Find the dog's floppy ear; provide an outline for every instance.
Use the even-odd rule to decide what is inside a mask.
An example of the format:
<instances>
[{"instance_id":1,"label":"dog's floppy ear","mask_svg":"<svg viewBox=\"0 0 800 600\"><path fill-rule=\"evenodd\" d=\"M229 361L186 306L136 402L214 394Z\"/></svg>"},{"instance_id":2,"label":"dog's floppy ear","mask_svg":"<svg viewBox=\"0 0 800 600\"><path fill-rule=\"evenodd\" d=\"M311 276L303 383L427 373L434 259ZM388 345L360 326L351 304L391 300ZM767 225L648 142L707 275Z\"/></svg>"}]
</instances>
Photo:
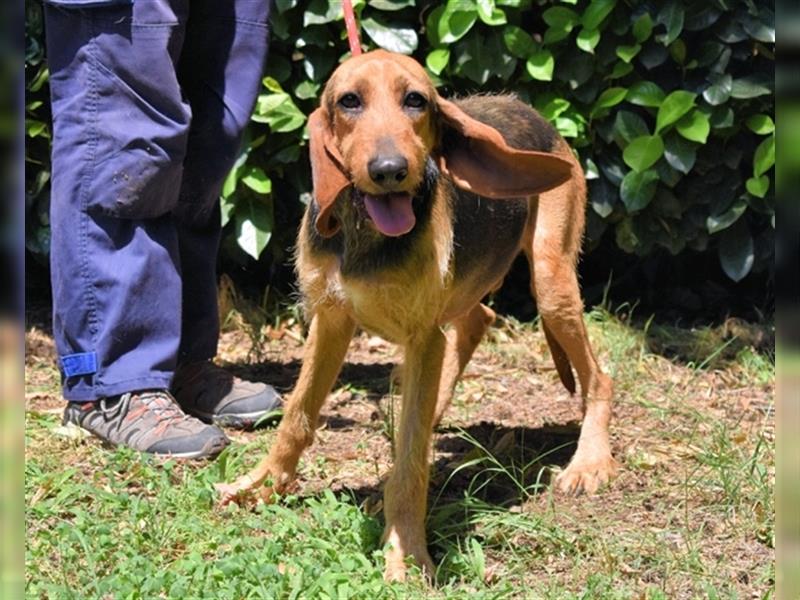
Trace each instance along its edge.
<instances>
[{"instance_id":1,"label":"dog's floppy ear","mask_svg":"<svg viewBox=\"0 0 800 600\"><path fill-rule=\"evenodd\" d=\"M457 187L490 198L514 198L535 195L558 186L570 179L572 166L568 161L550 153L515 149L509 146L497 130L469 116L454 103L438 97L437 104L443 129L440 168L450 175Z\"/></svg>"},{"instance_id":2,"label":"dog's floppy ear","mask_svg":"<svg viewBox=\"0 0 800 600\"><path fill-rule=\"evenodd\" d=\"M312 171L313 194L319 210L315 223L316 229L322 237L330 237L336 234L341 226L332 215L333 206L336 199L343 189L349 186L350 182L342 165L342 159L334 143L327 112L324 108L320 107L311 114L308 121L310 158Z\"/></svg>"}]
</instances>

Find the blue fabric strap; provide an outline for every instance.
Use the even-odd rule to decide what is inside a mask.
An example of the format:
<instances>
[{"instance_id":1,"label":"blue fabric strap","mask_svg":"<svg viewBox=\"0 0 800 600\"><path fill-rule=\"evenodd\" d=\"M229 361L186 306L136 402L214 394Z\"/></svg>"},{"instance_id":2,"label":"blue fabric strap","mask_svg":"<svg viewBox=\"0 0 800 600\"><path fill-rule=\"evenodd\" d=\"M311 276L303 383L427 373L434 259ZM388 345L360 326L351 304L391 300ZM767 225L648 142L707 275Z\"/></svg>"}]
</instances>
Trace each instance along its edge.
<instances>
[{"instance_id":1,"label":"blue fabric strap","mask_svg":"<svg viewBox=\"0 0 800 600\"><path fill-rule=\"evenodd\" d=\"M97 360L95 352L87 352L69 355L61 357L61 362L65 375L68 377L93 374L97 371Z\"/></svg>"}]
</instances>

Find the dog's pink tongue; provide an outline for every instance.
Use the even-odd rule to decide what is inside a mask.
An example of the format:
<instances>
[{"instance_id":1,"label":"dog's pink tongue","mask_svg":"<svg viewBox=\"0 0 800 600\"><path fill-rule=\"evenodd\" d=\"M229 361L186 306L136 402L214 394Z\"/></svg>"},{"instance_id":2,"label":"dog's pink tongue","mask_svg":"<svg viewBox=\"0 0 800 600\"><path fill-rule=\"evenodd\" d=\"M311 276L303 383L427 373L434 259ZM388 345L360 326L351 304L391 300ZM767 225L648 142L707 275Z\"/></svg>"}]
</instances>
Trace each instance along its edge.
<instances>
[{"instance_id":1,"label":"dog's pink tongue","mask_svg":"<svg viewBox=\"0 0 800 600\"><path fill-rule=\"evenodd\" d=\"M411 195L404 193L394 193L378 196L364 194L364 201L367 212L378 230L383 234L389 236L401 236L412 230L415 224L415 216L413 212Z\"/></svg>"}]
</instances>

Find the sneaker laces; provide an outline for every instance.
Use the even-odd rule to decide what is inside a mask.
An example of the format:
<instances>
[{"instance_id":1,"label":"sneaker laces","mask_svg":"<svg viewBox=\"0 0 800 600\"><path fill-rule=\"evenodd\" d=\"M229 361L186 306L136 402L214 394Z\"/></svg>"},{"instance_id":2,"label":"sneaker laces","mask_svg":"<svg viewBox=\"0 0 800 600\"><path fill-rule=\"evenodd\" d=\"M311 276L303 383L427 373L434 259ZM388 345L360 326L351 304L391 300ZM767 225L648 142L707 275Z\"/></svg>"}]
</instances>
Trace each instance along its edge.
<instances>
[{"instance_id":1,"label":"sneaker laces","mask_svg":"<svg viewBox=\"0 0 800 600\"><path fill-rule=\"evenodd\" d=\"M103 398L98 401L98 409L108 421L128 413L131 401L134 396L138 397L145 407L156 416L156 428L164 428L171 422L181 422L190 421L191 417L183 413L168 393L161 391L153 391L151 392L125 393L120 396L118 401L109 407L107 398ZM124 422L124 418L119 418L117 424L117 430L120 431Z\"/></svg>"},{"instance_id":2,"label":"sneaker laces","mask_svg":"<svg viewBox=\"0 0 800 600\"><path fill-rule=\"evenodd\" d=\"M144 392L139 395L142 402L152 411L156 418L155 432L163 431L171 424L176 424L193 421L193 419L182 411L174 400L171 395L166 392Z\"/></svg>"}]
</instances>

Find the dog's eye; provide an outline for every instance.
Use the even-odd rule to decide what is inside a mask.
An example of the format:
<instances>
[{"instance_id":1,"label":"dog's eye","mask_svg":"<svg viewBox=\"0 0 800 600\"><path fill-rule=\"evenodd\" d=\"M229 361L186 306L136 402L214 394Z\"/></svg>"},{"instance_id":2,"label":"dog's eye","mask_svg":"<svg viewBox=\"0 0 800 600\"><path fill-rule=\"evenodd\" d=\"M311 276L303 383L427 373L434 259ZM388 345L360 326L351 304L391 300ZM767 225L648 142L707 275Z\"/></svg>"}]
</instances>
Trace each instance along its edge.
<instances>
[{"instance_id":1,"label":"dog's eye","mask_svg":"<svg viewBox=\"0 0 800 600\"><path fill-rule=\"evenodd\" d=\"M348 109L357 109L361 107L361 100L356 94L352 93L346 93L340 98L338 102L343 108Z\"/></svg>"},{"instance_id":2,"label":"dog's eye","mask_svg":"<svg viewBox=\"0 0 800 600\"><path fill-rule=\"evenodd\" d=\"M403 103L405 107L417 109L422 109L427 105L427 101L425 97L419 93L415 92L409 92L405 97Z\"/></svg>"}]
</instances>

